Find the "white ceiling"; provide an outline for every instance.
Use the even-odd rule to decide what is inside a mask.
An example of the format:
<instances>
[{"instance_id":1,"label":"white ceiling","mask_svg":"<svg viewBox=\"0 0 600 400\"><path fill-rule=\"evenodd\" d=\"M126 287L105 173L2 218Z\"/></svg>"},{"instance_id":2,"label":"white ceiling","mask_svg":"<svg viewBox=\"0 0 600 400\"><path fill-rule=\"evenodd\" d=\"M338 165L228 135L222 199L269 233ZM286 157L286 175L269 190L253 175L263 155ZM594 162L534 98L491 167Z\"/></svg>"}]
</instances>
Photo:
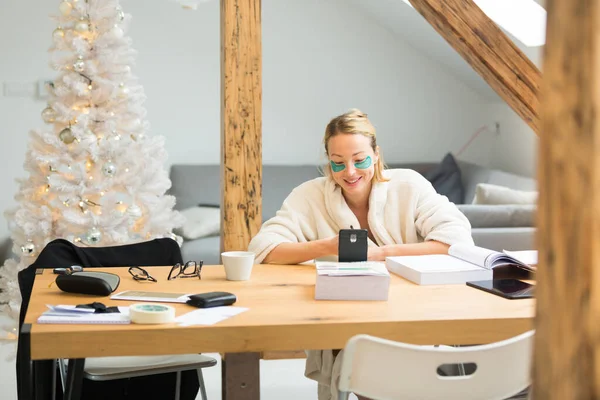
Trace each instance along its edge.
<instances>
[{"instance_id":1,"label":"white ceiling","mask_svg":"<svg viewBox=\"0 0 600 400\"><path fill-rule=\"evenodd\" d=\"M446 67L451 73L485 98L494 101L500 99L489 86L469 65L429 24L417 11L400 0L347 0L375 19L377 23L393 32L400 40L404 40L412 46L425 54L428 58ZM541 48L528 48L507 34L530 58L536 65L540 65ZM544 7L545 0L534 0Z\"/></svg>"}]
</instances>

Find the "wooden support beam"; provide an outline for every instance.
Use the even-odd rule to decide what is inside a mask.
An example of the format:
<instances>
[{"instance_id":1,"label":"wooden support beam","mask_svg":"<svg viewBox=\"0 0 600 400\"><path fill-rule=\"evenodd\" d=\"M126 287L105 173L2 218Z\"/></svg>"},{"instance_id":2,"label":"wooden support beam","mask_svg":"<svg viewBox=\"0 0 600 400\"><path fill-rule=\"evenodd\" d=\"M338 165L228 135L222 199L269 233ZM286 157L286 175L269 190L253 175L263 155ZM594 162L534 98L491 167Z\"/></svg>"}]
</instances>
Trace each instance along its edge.
<instances>
[{"instance_id":1,"label":"wooden support beam","mask_svg":"<svg viewBox=\"0 0 600 400\"><path fill-rule=\"evenodd\" d=\"M600 0L547 0L547 39L544 67L544 101L542 107L542 132L539 150L539 173L538 239L540 252L536 293L537 301L533 391L535 398L547 400L560 399L596 399L600 398L600 233Z\"/></svg>"},{"instance_id":2,"label":"wooden support beam","mask_svg":"<svg viewBox=\"0 0 600 400\"><path fill-rule=\"evenodd\" d=\"M261 27L261 0L221 0L221 158L221 251L246 250L250 240L259 230L262 222L262 88ZM211 188L198 188L198 190L214 190Z\"/></svg>"},{"instance_id":3,"label":"wooden support beam","mask_svg":"<svg viewBox=\"0 0 600 400\"><path fill-rule=\"evenodd\" d=\"M535 132L539 135L539 88L541 80L541 74L539 70L528 58L483 12L472 0L409 0L413 6L432 26L471 66L498 94Z\"/></svg>"}]
</instances>

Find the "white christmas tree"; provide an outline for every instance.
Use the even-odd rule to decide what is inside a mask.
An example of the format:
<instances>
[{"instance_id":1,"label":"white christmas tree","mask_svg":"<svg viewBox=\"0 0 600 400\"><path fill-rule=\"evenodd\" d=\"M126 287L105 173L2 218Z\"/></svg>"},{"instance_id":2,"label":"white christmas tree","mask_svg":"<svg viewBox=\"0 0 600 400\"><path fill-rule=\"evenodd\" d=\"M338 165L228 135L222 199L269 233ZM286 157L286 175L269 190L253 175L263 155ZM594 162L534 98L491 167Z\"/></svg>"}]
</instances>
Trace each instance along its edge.
<instances>
[{"instance_id":1,"label":"white christmas tree","mask_svg":"<svg viewBox=\"0 0 600 400\"><path fill-rule=\"evenodd\" d=\"M34 262L39 251L51 240L63 238L83 246L105 246L142 241L160 237L176 237L170 232L184 222L182 216L173 209L175 198L164 194L171 184L164 166L166 156L163 137L146 135L150 126L145 120L146 112L142 105L145 99L144 91L131 71L135 55L130 38L124 36L131 16L124 13L118 0L64 0L59 5L60 16L55 17L58 26L53 33L53 45L50 50L52 67L59 72L51 87L48 105L40 114L47 127L31 133L24 167L29 174L28 178L20 181L19 193L15 197L18 207L6 213L13 242L13 252L19 255L19 260L9 259L0 270L0 303L8 304L14 317L21 302L16 273Z\"/></svg>"}]
</instances>

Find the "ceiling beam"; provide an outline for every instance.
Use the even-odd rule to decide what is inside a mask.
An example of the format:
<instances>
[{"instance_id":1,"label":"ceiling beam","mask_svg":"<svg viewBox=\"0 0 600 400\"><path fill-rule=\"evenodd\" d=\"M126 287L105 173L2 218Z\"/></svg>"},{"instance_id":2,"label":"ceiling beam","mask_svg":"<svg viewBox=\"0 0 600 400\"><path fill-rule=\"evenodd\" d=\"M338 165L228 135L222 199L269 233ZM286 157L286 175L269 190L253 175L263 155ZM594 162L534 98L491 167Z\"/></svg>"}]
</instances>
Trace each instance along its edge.
<instances>
[{"instance_id":1,"label":"ceiling beam","mask_svg":"<svg viewBox=\"0 0 600 400\"><path fill-rule=\"evenodd\" d=\"M529 59L472 0L409 0L413 6L430 24L471 66L495 91L535 132L539 135L539 90L541 79L541 72Z\"/></svg>"}]
</instances>

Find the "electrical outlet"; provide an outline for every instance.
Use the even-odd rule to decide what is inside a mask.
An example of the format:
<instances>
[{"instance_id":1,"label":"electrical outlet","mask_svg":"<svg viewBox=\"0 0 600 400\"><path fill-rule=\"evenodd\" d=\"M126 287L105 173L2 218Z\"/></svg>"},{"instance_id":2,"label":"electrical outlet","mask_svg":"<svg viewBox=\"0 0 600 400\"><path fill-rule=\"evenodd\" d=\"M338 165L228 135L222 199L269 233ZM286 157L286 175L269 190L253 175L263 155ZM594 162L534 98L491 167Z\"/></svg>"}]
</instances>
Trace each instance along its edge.
<instances>
[{"instance_id":1,"label":"electrical outlet","mask_svg":"<svg viewBox=\"0 0 600 400\"><path fill-rule=\"evenodd\" d=\"M34 84L30 82L3 82L3 92L4 96L9 97L32 97L36 95L36 89Z\"/></svg>"}]
</instances>

